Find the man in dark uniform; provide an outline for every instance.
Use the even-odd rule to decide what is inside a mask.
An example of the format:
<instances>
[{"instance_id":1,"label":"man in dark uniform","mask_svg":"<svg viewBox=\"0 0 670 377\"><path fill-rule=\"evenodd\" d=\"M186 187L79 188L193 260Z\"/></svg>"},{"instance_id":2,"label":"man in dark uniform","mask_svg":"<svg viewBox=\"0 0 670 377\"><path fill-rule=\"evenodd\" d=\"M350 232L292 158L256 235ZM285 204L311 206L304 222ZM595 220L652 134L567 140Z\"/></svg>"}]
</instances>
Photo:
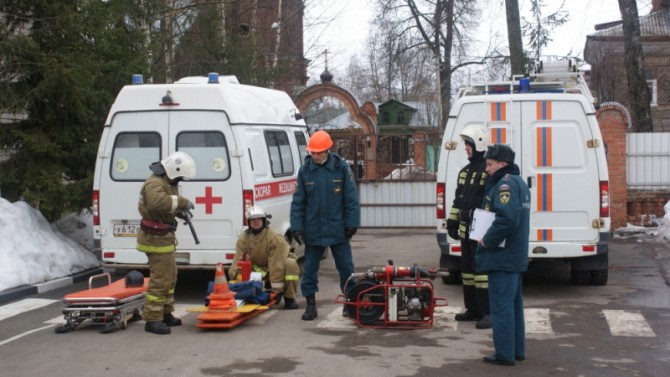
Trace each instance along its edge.
<instances>
[{"instance_id":1,"label":"man in dark uniform","mask_svg":"<svg viewBox=\"0 0 670 377\"><path fill-rule=\"evenodd\" d=\"M520 176L520 168L514 163L515 153L509 146L501 144L490 145L485 155L489 177L486 187L486 193L482 208L495 214L494 221L480 240L476 253L476 262L478 270L488 272L491 316L495 353L482 359L485 363L508 366L513 366L516 361L525 360L525 338L524 307L522 293L522 274L527 270L529 242L530 192L525 182Z\"/></svg>"},{"instance_id":2,"label":"man in dark uniform","mask_svg":"<svg viewBox=\"0 0 670 377\"><path fill-rule=\"evenodd\" d=\"M307 306L302 318L304 320L314 320L317 316L315 294L318 290L318 273L320 261L326 247L330 247L339 275L341 291L344 291L346 282L354 271L354 266L350 241L360 224L360 206L356 190L356 184L351 170L346 160L329 151L333 143L329 135L324 131L317 131L310 137L307 150L311 154L305 158L305 163L299 170L296 190L293 196L291 208L291 228L293 237L300 243L305 242L305 257L304 270L301 286L302 295L306 298ZM342 312L346 316L346 306Z\"/></svg>"},{"instance_id":3,"label":"man in dark uniform","mask_svg":"<svg viewBox=\"0 0 670 377\"><path fill-rule=\"evenodd\" d=\"M140 192L138 208L142 218L138 235L136 249L147 254L150 273L150 279L146 295L143 318L146 322L145 331L156 334L167 334L171 333L170 326L178 326L182 324L181 320L173 316L174 306L174 291L177 279L177 271L175 255L176 245L175 231L177 224L175 216L194 209L193 203L178 194L178 183L183 180L194 179L196 171L195 162L189 155L183 152L175 152L164 160L152 164L150 168L153 173L144 183Z\"/></svg>"},{"instance_id":4,"label":"man in dark uniform","mask_svg":"<svg viewBox=\"0 0 670 377\"><path fill-rule=\"evenodd\" d=\"M464 304L466 311L455 316L456 321L477 321L476 328L481 329L487 329L491 327L488 298L488 279L487 274L476 270L475 253L477 246L477 241L469 239L469 232L473 211L481 206L484 195L484 189L487 177L484 155L490 141L488 130L482 125L469 125L461 132L460 137L464 140L469 162L459 173L453 204L447 222L447 232L450 237L461 242L461 274L463 285Z\"/></svg>"}]
</instances>

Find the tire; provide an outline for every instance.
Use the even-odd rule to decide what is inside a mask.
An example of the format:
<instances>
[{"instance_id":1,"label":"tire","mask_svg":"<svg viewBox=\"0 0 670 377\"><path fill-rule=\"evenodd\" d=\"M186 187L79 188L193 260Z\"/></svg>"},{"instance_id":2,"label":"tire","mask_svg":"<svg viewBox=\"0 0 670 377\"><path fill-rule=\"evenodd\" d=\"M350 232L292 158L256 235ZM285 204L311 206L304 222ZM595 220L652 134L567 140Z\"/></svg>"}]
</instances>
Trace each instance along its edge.
<instances>
[{"instance_id":1,"label":"tire","mask_svg":"<svg viewBox=\"0 0 670 377\"><path fill-rule=\"evenodd\" d=\"M595 270L591 270L591 272L590 281L591 285L599 286L606 285L608 280L608 270L606 269L599 269Z\"/></svg>"},{"instance_id":2,"label":"tire","mask_svg":"<svg viewBox=\"0 0 670 377\"><path fill-rule=\"evenodd\" d=\"M459 270L451 270L449 271L450 275L448 276L443 276L442 279L443 283L449 285L456 285L461 283L461 271Z\"/></svg>"},{"instance_id":3,"label":"tire","mask_svg":"<svg viewBox=\"0 0 670 377\"><path fill-rule=\"evenodd\" d=\"M591 277L590 276L590 270L576 270L572 269L571 272L571 283L575 285L588 285L590 282Z\"/></svg>"}]
</instances>

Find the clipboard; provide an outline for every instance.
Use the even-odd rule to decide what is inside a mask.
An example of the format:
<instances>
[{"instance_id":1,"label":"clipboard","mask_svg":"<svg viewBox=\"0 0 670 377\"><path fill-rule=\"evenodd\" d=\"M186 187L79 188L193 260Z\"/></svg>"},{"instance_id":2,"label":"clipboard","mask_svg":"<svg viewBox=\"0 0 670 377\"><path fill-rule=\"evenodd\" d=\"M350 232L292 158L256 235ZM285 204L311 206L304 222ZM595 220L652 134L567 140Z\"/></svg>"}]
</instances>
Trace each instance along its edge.
<instances>
[{"instance_id":1,"label":"clipboard","mask_svg":"<svg viewBox=\"0 0 670 377\"><path fill-rule=\"evenodd\" d=\"M477 208L479 209L475 209L470 227L469 239L479 241L483 238L495 219L495 214L496 213ZM500 247L505 247L505 239L497 246Z\"/></svg>"}]
</instances>

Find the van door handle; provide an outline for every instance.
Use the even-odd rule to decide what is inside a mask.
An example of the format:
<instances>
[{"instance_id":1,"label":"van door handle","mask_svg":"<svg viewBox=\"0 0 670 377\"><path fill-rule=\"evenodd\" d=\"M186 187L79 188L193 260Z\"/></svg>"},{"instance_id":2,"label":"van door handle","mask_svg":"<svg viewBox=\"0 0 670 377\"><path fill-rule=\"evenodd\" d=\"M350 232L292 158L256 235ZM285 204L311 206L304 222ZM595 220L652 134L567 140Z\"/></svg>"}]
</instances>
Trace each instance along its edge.
<instances>
[{"instance_id":1,"label":"van door handle","mask_svg":"<svg viewBox=\"0 0 670 377\"><path fill-rule=\"evenodd\" d=\"M533 177L529 176L527 178L527 185L529 189L533 187L532 186Z\"/></svg>"}]
</instances>

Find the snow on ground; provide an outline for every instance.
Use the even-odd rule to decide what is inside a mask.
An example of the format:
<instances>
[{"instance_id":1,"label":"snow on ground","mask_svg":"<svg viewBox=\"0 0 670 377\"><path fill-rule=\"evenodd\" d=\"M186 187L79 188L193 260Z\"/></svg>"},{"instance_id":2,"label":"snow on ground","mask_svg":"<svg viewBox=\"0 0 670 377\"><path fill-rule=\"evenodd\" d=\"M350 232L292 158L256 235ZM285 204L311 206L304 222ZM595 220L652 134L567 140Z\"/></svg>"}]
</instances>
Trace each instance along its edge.
<instances>
[{"instance_id":1,"label":"snow on ground","mask_svg":"<svg viewBox=\"0 0 670 377\"><path fill-rule=\"evenodd\" d=\"M39 211L22 201L11 203L0 197L0 291L19 286L39 283L67 276L99 266L100 264L92 252L92 228L91 215L70 215L59 222L59 227L50 225Z\"/></svg>"}]
</instances>

